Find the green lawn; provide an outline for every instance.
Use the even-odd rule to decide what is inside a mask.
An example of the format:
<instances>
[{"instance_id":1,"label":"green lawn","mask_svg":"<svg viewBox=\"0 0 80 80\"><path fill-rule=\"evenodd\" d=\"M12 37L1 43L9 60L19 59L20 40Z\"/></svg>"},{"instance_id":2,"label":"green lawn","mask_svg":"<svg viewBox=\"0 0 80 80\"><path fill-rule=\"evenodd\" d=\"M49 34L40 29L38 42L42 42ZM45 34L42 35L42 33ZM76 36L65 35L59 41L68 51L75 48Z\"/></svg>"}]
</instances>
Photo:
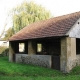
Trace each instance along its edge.
<instances>
[{"instance_id":1,"label":"green lawn","mask_svg":"<svg viewBox=\"0 0 80 80\"><path fill-rule=\"evenodd\" d=\"M20 64L12 63L8 62L8 58L6 57L0 57L0 80L65 80L63 79L68 80L80 80L80 67L78 66L72 70L69 74L64 74L59 71L51 69L41 67L30 65Z\"/></svg>"}]
</instances>

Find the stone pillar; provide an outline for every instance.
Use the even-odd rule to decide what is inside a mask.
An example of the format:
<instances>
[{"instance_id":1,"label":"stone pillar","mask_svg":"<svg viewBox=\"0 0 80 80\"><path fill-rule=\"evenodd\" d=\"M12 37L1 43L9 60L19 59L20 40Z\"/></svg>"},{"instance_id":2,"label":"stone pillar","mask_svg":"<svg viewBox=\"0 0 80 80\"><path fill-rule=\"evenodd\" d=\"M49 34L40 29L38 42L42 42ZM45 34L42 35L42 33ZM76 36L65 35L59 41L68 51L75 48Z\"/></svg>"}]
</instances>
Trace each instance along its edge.
<instances>
[{"instance_id":1,"label":"stone pillar","mask_svg":"<svg viewBox=\"0 0 80 80\"><path fill-rule=\"evenodd\" d=\"M13 62L13 57L14 51L12 47L11 42L9 42L9 61L12 62Z\"/></svg>"},{"instance_id":2,"label":"stone pillar","mask_svg":"<svg viewBox=\"0 0 80 80\"><path fill-rule=\"evenodd\" d=\"M30 41L32 40L28 41L28 53L29 55L36 54L36 42L34 41Z\"/></svg>"},{"instance_id":3,"label":"stone pillar","mask_svg":"<svg viewBox=\"0 0 80 80\"><path fill-rule=\"evenodd\" d=\"M74 38L64 37L66 38L62 38L61 41L61 51L60 64L60 69L61 71L66 73L70 71L76 64L76 39Z\"/></svg>"}]
</instances>

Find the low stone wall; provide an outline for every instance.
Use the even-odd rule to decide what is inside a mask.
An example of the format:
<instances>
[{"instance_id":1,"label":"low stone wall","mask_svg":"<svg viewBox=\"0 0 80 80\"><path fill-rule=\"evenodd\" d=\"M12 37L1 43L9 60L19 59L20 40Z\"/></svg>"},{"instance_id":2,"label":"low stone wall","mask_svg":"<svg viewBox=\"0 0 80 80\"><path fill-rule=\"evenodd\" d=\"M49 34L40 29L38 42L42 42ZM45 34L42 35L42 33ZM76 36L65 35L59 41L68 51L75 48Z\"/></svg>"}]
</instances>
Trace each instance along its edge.
<instances>
[{"instance_id":1,"label":"low stone wall","mask_svg":"<svg viewBox=\"0 0 80 80\"><path fill-rule=\"evenodd\" d=\"M50 68L51 68L51 55L34 55L20 54L16 54L16 61L17 63L21 63L22 62L23 63L36 65L45 67Z\"/></svg>"}]
</instances>

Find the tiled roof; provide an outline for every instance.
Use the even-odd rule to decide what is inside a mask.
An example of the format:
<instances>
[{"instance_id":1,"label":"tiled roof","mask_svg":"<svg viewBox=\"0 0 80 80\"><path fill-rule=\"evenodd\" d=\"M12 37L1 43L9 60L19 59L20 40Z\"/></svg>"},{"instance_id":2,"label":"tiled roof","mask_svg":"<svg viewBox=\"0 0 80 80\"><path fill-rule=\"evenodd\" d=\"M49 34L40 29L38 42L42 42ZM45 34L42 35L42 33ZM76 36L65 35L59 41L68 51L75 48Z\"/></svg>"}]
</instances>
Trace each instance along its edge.
<instances>
[{"instance_id":1,"label":"tiled roof","mask_svg":"<svg viewBox=\"0 0 80 80\"><path fill-rule=\"evenodd\" d=\"M33 23L27 26L14 35L8 40L12 41L17 40L30 39L39 38L50 37L61 36L65 36L65 35L71 28L80 17L80 12L76 12L74 13L65 15L57 17L52 18L47 20L45 20L38 22Z\"/></svg>"}]
</instances>

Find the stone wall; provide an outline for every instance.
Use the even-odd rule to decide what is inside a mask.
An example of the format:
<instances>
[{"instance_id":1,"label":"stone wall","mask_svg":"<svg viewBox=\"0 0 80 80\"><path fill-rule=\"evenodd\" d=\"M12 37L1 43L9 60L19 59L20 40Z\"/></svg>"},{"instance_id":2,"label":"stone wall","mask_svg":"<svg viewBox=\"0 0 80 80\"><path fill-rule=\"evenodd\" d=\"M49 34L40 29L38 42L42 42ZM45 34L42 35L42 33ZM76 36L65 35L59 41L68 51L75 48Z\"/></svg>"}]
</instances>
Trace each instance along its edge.
<instances>
[{"instance_id":1,"label":"stone wall","mask_svg":"<svg viewBox=\"0 0 80 80\"><path fill-rule=\"evenodd\" d=\"M76 66L76 59L68 59L67 64L67 72L70 72L72 69L73 68Z\"/></svg>"},{"instance_id":2,"label":"stone wall","mask_svg":"<svg viewBox=\"0 0 80 80\"><path fill-rule=\"evenodd\" d=\"M76 54L76 59L71 60L73 59L70 59L68 62L68 67L69 65L71 69L76 66L80 66L80 54L78 54L77 56Z\"/></svg>"},{"instance_id":3,"label":"stone wall","mask_svg":"<svg viewBox=\"0 0 80 80\"><path fill-rule=\"evenodd\" d=\"M16 54L16 61L17 63L21 63L22 62L23 63L36 65L45 67L50 68L51 68L51 56L49 55L34 55L20 54Z\"/></svg>"},{"instance_id":4,"label":"stone wall","mask_svg":"<svg viewBox=\"0 0 80 80\"><path fill-rule=\"evenodd\" d=\"M28 43L28 55L36 54L36 42L34 41L29 40Z\"/></svg>"},{"instance_id":5,"label":"stone wall","mask_svg":"<svg viewBox=\"0 0 80 80\"><path fill-rule=\"evenodd\" d=\"M62 38L61 41L61 52L60 65L61 71L66 73L70 72L71 69L76 66L76 39L74 38L64 37L66 38Z\"/></svg>"},{"instance_id":6,"label":"stone wall","mask_svg":"<svg viewBox=\"0 0 80 80\"><path fill-rule=\"evenodd\" d=\"M77 65L79 65L80 67L80 55L79 53L76 57L76 61Z\"/></svg>"}]
</instances>

